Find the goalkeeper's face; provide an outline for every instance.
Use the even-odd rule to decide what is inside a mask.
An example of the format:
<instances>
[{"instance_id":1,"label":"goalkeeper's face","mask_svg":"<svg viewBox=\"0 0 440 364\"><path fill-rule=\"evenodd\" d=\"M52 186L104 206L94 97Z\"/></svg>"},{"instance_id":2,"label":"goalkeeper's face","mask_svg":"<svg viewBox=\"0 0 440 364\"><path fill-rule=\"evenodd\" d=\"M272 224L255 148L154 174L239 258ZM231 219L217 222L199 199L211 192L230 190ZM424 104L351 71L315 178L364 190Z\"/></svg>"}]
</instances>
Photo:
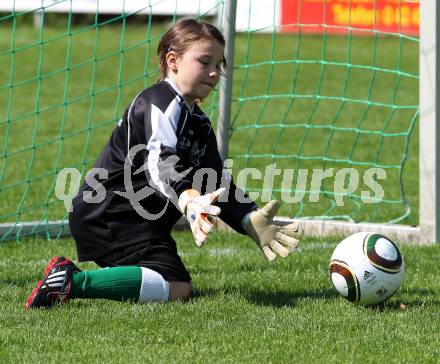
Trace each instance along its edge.
<instances>
[{"instance_id":1,"label":"goalkeeper's face","mask_svg":"<svg viewBox=\"0 0 440 364\"><path fill-rule=\"evenodd\" d=\"M222 63L224 56L224 47L216 40L210 38L208 39L203 39L192 45L186 50L184 54L180 56L176 55L167 58L168 64L168 75L176 84L187 101L192 102L198 99L203 99L207 97L211 91L216 85L219 79Z\"/></svg>"}]
</instances>

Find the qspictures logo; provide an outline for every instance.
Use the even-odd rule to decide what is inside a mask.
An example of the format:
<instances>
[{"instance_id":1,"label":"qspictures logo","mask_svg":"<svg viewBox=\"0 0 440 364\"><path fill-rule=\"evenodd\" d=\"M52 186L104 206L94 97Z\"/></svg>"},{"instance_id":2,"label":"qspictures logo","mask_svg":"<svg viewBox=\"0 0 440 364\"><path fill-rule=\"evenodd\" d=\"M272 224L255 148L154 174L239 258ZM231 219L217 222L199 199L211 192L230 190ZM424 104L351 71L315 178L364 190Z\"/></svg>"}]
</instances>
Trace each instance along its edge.
<instances>
[{"instance_id":1,"label":"qspictures logo","mask_svg":"<svg viewBox=\"0 0 440 364\"><path fill-rule=\"evenodd\" d=\"M344 206L346 198L355 193L359 194L362 202L368 204L381 202L384 197L384 190L379 181L386 180L386 171L382 168L370 168L360 173L356 168L298 169L280 169L275 163L266 166L264 171L256 168L244 168L238 171L236 179L237 187L234 198L239 202L248 202L252 200L259 200L264 203L270 201L275 190L281 190L280 197L281 201L287 204L291 204L303 202L319 203L324 184L327 192L331 192L337 206ZM192 188L201 191L203 185L207 191L213 191L221 187L230 189L233 162L232 158L225 160L222 174L219 179L217 171L211 168L201 168L194 171L192 167L182 171L176 169L179 159L176 155L163 160L150 161L150 165L157 171L150 171L148 161L133 171L133 161L137 153L147 149L146 145L140 144L131 148L124 163L124 191L111 191L128 200L135 211L145 219L152 220L159 219L166 211L170 203L178 207L178 197L172 185L191 175ZM65 207L68 212L73 212L72 200L78 195L82 177L80 171L75 168L64 168L57 176L55 191L56 197L64 202ZM94 204L102 203L106 198L108 193L103 182L109 178L109 171L103 168L92 168L85 174L85 183L90 187L83 191L81 197L85 203ZM141 203L151 195L159 192L166 196L166 203L162 210L154 214L147 211ZM248 197L241 191L246 191L249 181L258 181L262 191L250 191ZM135 190L132 178L140 174L145 180L145 185L140 189ZM226 202L231 197L229 193L225 193L218 202ZM281 181L281 188L274 183L276 179ZM328 191L330 185L333 191Z\"/></svg>"}]
</instances>

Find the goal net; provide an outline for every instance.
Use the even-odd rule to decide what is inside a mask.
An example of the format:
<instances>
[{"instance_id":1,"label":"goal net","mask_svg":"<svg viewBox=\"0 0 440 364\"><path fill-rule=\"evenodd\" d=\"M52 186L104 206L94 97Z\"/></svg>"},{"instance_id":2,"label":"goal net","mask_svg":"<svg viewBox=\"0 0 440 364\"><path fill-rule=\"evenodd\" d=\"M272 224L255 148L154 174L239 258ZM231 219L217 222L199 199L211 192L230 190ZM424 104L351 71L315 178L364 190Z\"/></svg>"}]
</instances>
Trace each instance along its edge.
<instances>
[{"instance_id":1,"label":"goal net","mask_svg":"<svg viewBox=\"0 0 440 364\"><path fill-rule=\"evenodd\" d=\"M260 1L238 1L232 80L231 110L229 126L229 165L235 179L261 204L274 197L282 201L281 215L290 218L355 222L418 224L418 29L418 4L401 0L332 0ZM142 88L152 85L159 76L156 58L156 46L167 25L185 14L223 24L225 1L115 1L111 5L104 1L35 1L5 0L0 5L0 221L1 239L21 238L28 235L43 234L49 237L68 233L66 205L58 196L69 191L56 191L57 177L63 168L77 169L83 178L94 162L128 103ZM215 124L219 112L218 91L203 103L203 109Z\"/></svg>"},{"instance_id":2,"label":"goal net","mask_svg":"<svg viewBox=\"0 0 440 364\"><path fill-rule=\"evenodd\" d=\"M237 35L234 80L233 108L230 127L229 157L233 160L235 173L245 168L250 169L248 178L244 178L248 190L263 199L277 198L284 202L280 211L283 216L317 220L337 220L355 223L402 224L418 225L418 158L419 12L418 3L403 1L349 1L329 0L317 1L299 0L282 2L281 22L276 17L277 9L265 15L274 22L262 28L254 27L250 22L245 32Z\"/></svg>"}]
</instances>

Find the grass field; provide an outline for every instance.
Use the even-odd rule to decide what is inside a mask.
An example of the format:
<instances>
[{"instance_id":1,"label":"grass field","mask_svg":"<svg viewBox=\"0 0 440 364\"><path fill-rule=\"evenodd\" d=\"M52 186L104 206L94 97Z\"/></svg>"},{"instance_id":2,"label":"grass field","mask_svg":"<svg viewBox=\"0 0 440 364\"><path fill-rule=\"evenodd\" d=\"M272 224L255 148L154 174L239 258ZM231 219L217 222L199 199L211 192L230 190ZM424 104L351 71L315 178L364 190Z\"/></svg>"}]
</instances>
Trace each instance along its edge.
<instances>
[{"instance_id":1,"label":"grass field","mask_svg":"<svg viewBox=\"0 0 440 364\"><path fill-rule=\"evenodd\" d=\"M74 242L69 239L49 242L44 240L26 241L19 243L8 242L0 245L0 363L23 362L127 363L138 362L158 363L162 362L319 363L438 363L440 359L440 339L438 335L440 296L437 261L440 257L439 246L423 247L400 246L406 265L406 275L402 289L380 308L364 308L353 305L336 294L332 288L328 273L329 258L336 244L334 240L303 240L298 251L287 258L268 263L257 250L253 242L236 234L215 233L204 248L196 248L189 233L179 232L174 235L184 262L191 273L195 290L194 296L186 303L154 304L144 305L101 300L73 300L65 306L48 311L41 310L26 312L22 308L28 293L39 278L46 263L55 253L75 257ZM96 269L91 263L81 263L81 269Z\"/></svg>"},{"instance_id":2,"label":"grass field","mask_svg":"<svg viewBox=\"0 0 440 364\"><path fill-rule=\"evenodd\" d=\"M335 36L279 34L274 37L270 34L243 33L237 36L230 156L234 159L234 175L243 167L254 167L263 172L271 162L283 169L306 169L310 172L304 198L300 203L283 205L280 213L286 216L325 216L347 220L382 222L401 219L404 224L418 225L418 130L417 126L418 84L418 44L417 40L388 36ZM66 22L50 23L40 31L21 17L1 19L0 24L0 177L1 222L58 220L67 217L63 203L54 196L55 179L59 170L68 167L78 168L84 174L93 164L124 109L141 89L154 83L158 76L154 50L166 24L158 23L108 22L96 27L93 23L68 26ZM344 200L344 206L335 206L333 179L329 179L322 187L319 203L309 203L311 172L313 168L333 168L337 170L349 167L358 168L361 183L358 189ZM383 202L376 204L362 204L359 198L364 185L362 181L363 172L370 166L387 166L387 179L381 182L385 191ZM203 103L203 107L215 124L217 115L217 93ZM283 187L281 177L275 177L273 197L280 198L280 190L295 191L295 182ZM250 191L262 189L262 181L249 179L247 187Z\"/></svg>"}]
</instances>

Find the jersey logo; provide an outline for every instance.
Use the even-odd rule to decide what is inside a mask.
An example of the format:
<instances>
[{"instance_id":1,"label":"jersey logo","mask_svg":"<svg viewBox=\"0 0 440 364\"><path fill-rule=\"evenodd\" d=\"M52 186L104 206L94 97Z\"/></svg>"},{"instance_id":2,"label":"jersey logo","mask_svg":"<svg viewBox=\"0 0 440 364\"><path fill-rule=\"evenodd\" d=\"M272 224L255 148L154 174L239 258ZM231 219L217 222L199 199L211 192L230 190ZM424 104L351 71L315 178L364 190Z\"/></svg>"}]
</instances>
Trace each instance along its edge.
<instances>
[{"instance_id":1,"label":"jersey logo","mask_svg":"<svg viewBox=\"0 0 440 364\"><path fill-rule=\"evenodd\" d=\"M206 144L202 147L199 147L199 144L197 140L196 140L192 147L191 152L190 160L193 165L199 168L202 163L203 156L205 155L207 145Z\"/></svg>"},{"instance_id":2,"label":"jersey logo","mask_svg":"<svg viewBox=\"0 0 440 364\"><path fill-rule=\"evenodd\" d=\"M191 140L185 137L186 136L181 136L178 140L178 145L179 149L184 150L186 150L190 148L191 144Z\"/></svg>"}]
</instances>

